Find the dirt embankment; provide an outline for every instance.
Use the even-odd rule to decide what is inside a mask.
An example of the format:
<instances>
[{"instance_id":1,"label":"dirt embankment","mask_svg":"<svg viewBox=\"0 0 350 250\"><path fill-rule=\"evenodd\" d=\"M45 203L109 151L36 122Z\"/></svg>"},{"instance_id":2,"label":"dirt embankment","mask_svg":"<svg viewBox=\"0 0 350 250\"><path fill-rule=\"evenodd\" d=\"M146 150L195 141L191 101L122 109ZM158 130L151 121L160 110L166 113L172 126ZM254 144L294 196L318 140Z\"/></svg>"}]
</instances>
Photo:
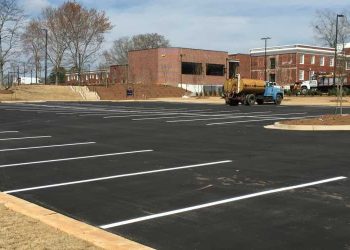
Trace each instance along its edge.
<instances>
[{"instance_id":1,"label":"dirt embankment","mask_svg":"<svg viewBox=\"0 0 350 250\"><path fill-rule=\"evenodd\" d=\"M63 86L41 85L21 85L10 89L11 90L2 90L0 93L0 101L78 101L83 99L78 93L73 92L69 86Z\"/></svg>"}]
</instances>

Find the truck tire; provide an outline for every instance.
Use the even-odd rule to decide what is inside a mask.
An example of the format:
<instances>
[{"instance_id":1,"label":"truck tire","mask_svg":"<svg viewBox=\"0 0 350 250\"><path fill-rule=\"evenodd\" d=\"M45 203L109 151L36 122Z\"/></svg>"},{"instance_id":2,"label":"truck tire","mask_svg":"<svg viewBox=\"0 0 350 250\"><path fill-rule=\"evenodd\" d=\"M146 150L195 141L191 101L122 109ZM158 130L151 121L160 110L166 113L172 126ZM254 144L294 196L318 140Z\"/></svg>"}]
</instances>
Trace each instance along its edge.
<instances>
[{"instance_id":1,"label":"truck tire","mask_svg":"<svg viewBox=\"0 0 350 250\"><path fill-rule=\"evenodd\" d=\"M231 100L233 99L229 100L229 105L232 106L237 106L239 102L235 100Z\"/></svg>"},{"instance_id":2,"label":"truck tire","mask_svg":"<svg viewBox=\"0 0 350 250\"><path fill-rule=\"evenodd\" d=\"M249 106L251 106L255 104L256 98L255 100L255 96L254 94L250 94L246 96L245 104Z\"/></svg>"},{"instance_id":3,"label":"truck tire","mask_svg":"<svg viewBox=\"0 0 350 250\"><path fill-rule=\"evenodd\" d=\"M256 101L258 105L260 105L264 104L264 99L257 99Z\"/></svg>"},{"instance_id":4,"label":"truck tire","mask_svg":"<svg viewBox=\"0 0 350 250\"><path fill-rule=\"evenodd\" d=\"M304 86L301 90L301 94L304 95L306 95L308 91L309 90L305 87Z\"/></svg>"},{"instance_id":5,"label":"truck tire","mask_svg":"<svg viewBox=\"0 0 350 250\"><path fill-rule=\"evenodd\" d=\"M277 93L276 97L275 101L274 101L276 105L280 105L282 101L283 98L282 95L278 94Z\"/></svg>"}]
</instances>

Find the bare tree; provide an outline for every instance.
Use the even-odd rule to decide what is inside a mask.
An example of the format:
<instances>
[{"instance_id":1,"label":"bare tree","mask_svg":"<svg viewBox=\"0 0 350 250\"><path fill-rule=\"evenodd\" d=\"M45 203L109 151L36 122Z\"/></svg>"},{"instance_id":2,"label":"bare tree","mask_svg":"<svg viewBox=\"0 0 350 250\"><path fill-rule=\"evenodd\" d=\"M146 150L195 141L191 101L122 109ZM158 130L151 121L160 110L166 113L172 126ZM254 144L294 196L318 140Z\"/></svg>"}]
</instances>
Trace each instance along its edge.
<instances>
[{"instance_id":1,"label":"bare tree","mask_svg":"<svg viewBox=\"0 0 350 250\"><path fill-rule=\"evenodd\" d=\"M163 36L156 33L151 33L149 34L142 34L136 35L130 38L128 37L123 37L119 39L114 41L111 49L104 51L103 55L106 65L119 64L128 64L128 52L132 50L147 49L164 47L170 47L170 42Z\"/></svg>"},{"instance_id":2,"label":"bare tree","mask_svg":"<svg viewBox=\"0 0 350 250\"><path fill-rule=\"evenodd\" d=\"M44 46L44 42L42 38L42 28L41 23L37 20L31 20L27 25L24 32L21 36L21 40L23 45L23 50L28 56L29 54L29 61L30 61L34 64L35 68L35 74L36 80L38 77L38 72L40 71L41 65L41 61L43 54Z\"/></svg>"},{"instance_id":3,"label":"bare tree","mask_svg":"<svg viewBox=\"0 0 350 250\"><path fill-rule=\"evenodd\" d=\"M119 39L114 41L111 49L103 52L104 60L105 60L105 64L109 65L116 64L122 65L123 64L127 64L128 62L128 51L133 49L133 47L129 37L123 37Z\"/></svg>"},{"instance_id":4,"label":"bare tree","mask_svg":"<svg viewBox=\"0 0 350 250\"><path fill-rule=\"evenodd\" d=\"M319 41L324 45L329 46L335 48L336 24L337 13L328 9L320 10L316 12L315 20L311 23L315 36L315 38ZM343 12L345 18L338 18L338 43L340 44L345 42L349 40L350 36L350 25L349 21L347 17L349 16L347 13Z\"/></svg>"},{"instance_id":5,"label":"bare tree","mask_svg":"<svg viewBox=\"0 0 350 250\"><path fill-rule=\"evenodd\" d=\"M60 21L60 17L62 16L61 9L56 9L49 7L44 9L42 13L42 18L41 22L43 26L48 30L48 57L52 64L54 68L55 76L55 82L57 86L59 80L59 76L58 72L62 65L65 52L67 49L67 44L65 38L65 32ZM42 38L45 36L41 36Z\"/></svg>"},{"instance_id":6,"label":"bare tree","mask_svg":"<svg viewBox=\"0 0 350 250\"><path fill-rule=\"evenodd\" d=\"M4 70L5 66L14 55L16 52L16 47L18 46L20 39L20 28L22 27L24 20L23 10L19 7L16 0L0 0L0 88L4 87Z\"/></svg>"},{"instance_id":7,"label":"bare tree","mask_svg":"<svg viewBox=\"0 0 350 250\"><path fill-rule=\"evenodd\" d=\"M63 36L73 65L78 70L78 74L80 74L82 67L88 62L92 61L97 52L99 51L104 40L104 34L113 28L108 18L106 17L104 12L99 12L95 9L87 9L75 2L68 2L59 7L59 17L60 23L65 35Z\"/></svg>"},{"instance_id":8,"label":"bare tree","mask_svg":"<svg viewBox=\"0 0 350 250\"><path fill-rule=\"evenodd\" d=\"M132 44L133 49L137 50L138 49L147 49L165 47L169 47L170 45L169 40L165 39L165 37L156 33L152 33L148 34L142 34L136 35L131 38Z\"/></svg>"}]
</instances>

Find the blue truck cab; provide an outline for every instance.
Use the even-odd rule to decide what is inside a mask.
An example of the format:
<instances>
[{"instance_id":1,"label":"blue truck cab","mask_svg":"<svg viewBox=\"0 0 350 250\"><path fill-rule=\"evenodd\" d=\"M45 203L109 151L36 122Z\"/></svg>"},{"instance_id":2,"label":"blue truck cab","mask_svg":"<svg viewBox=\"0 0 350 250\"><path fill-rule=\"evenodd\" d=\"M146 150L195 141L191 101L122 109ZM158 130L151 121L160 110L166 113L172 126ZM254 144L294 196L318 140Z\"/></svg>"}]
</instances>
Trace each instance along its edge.
<instances>
[{"instance_id":1,"label":"blue truck cab","mask_svg":"<svg viewBox=\"0 0 350 250\"><path fill-rule=\"evenodd\" d=\"M274 82L266 82L265 87L264 93L265 94L256 96L256 101L258 104L262 104L268 102L272 102L276 104L277 105L281 104L282 101L284 96L284 92L281 87Z\"/></svg>"}]
</instances>

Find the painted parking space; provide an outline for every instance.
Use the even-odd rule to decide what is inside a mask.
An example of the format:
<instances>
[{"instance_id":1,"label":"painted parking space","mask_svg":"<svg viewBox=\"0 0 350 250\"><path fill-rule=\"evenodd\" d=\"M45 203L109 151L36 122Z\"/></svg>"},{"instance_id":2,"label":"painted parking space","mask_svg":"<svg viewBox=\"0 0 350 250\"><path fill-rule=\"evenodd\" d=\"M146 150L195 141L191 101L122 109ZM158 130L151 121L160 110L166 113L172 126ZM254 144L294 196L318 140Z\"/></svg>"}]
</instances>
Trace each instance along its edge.
<instances>
[{"instance_id":1,"label":"painted parking space","mask_svg":"<svg viewBox=\"0 0 350 250\"><path fill-rule=\"evenodd\" d=\"M348 134L344 132L326 132L318 133L275 131L265 130L262 126L283 119L320 115L334 110L326 107L290 107L260 106L256 107L151 103L47 103L28 105L0 105L0 112L5 121L0 126L0 131L19 131L14 133L0 134L0 138L20 137L51 136L46 138L0 141L0 190L50 208L62 213L155 248L164 249L208 249L219 248L230 249L233 245L239 248L286 248L300 241L304 250L314 246L347 246L350 197L348 159L343 157L349 145ZM206 126L211 123L224 123L224 125ZM177 120L194 120L186 122L166 122ZM105 114L118 117L104 119ZM325 236L315 241L315 235Z\"/></svg>"}]
</instances>

